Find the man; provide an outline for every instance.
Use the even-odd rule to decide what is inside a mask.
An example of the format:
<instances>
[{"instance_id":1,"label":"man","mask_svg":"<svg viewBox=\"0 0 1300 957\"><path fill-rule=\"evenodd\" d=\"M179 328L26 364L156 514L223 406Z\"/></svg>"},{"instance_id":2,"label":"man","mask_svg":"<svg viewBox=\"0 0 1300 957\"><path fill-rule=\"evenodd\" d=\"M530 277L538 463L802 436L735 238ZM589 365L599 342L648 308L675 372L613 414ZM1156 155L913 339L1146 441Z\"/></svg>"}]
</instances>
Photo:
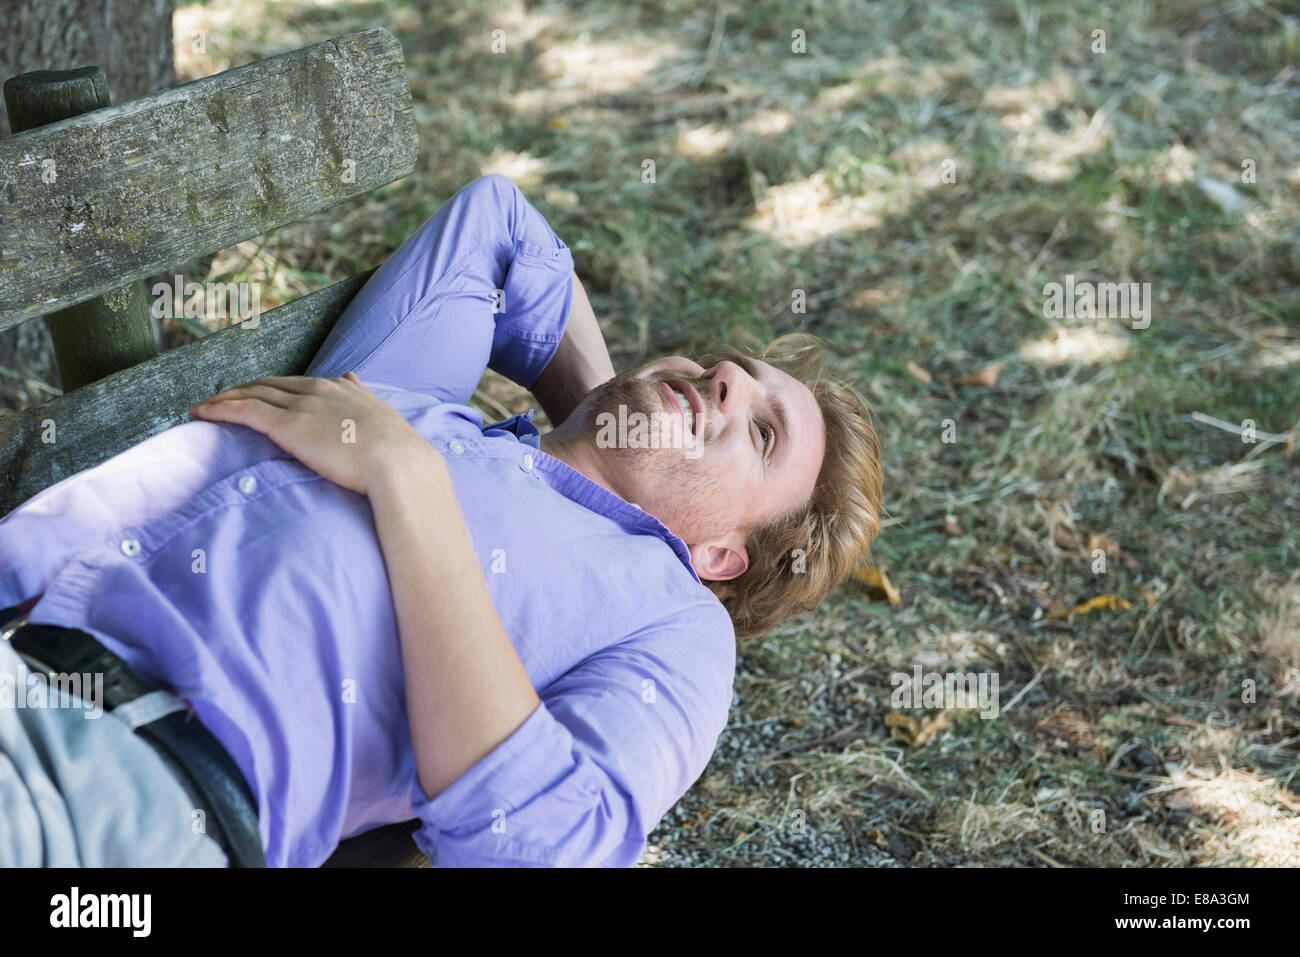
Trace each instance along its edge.
<instances>
[{"instance_id":1,"label":"man","mask_svg":"<svg viewBox=\"0 0 1300 957\"><path fill-rule=\"evenodd\" d=\"M824 378L806 384L775 365L731 352L699 362L671 356L616 376L567 248L510 180L493 174L466 184L374 274L337 322L304 376L257 379L190 408L197 421L178 426L47 490L0 522L0 603L26 619L12 640L42 660L22 628L86 635L156 689L73 731L73 710L0 713L0 748L26 775L0 775L0 794L30 789L43 747L50 781L38 781L48 806L22 792L31 820L70 838L62 857L82 863L243 863L238 809L213 798L221 825L209 839L193 786L228 754L255 807L256 838L268 866L318 866L344 838L387 823L419 819L415 842L439 865L632 865L649 831L701 774L728 719L737 635L755 634L819 599L852 568L878 530L879 449L858 395ZM526 414L487 427L467 402L486 365L533 390L559 428L542 438ZM220 743L185 780L139 731L168 709ZM106 749L139 773L103 784L94 797L151 843L139 853L90 809L89 750L66 746L97 728ZM687 449L605 440L619 406L673 422ZM42 845L15 841L9 861L39 865Z\"/></svg>"}]
</instances>

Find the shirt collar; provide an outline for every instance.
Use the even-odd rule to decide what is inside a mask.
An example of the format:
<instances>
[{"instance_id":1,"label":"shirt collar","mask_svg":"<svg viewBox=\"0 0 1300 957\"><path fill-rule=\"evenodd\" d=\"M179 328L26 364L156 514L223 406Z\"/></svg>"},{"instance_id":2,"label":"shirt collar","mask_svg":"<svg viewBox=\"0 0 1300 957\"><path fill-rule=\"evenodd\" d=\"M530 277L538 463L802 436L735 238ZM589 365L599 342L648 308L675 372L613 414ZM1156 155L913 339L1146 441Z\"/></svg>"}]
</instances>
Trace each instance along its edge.
<instances>
[{"instance_id":1,"label":"shirt collar","mask_svg":"<svg viewBox=\"0 0 1300 957\"><path fill-rule=\"evenodd\" d=\"M661 522L634 503L630 503L596 483L558 459L540 450L540 433L531 420L535 410L530 408L527 412L481 428L485 436L496 430L507 432L523 444L538 450L538 465L541 470L555 476L557 482L550 483L572 500L584 506L614 519L624 526L653 534L664 540L674 551L696 581L701 582L691 562L688 546Z\"/></svg>"},{"instance_id":2,"label":"shirt collar","mask_svg":"<svg viewBox=\"0 0 1300 957\"><path fill-rule=\"evenodd\" d=\"M533 423L532 419L535 409L530 408L526 413L515 415L505 420L482 427L482 431L485 435L494 430L499 430L508 432L515 436L520 443L539 449L540 432Z\"/></svg>"}]
</instances>

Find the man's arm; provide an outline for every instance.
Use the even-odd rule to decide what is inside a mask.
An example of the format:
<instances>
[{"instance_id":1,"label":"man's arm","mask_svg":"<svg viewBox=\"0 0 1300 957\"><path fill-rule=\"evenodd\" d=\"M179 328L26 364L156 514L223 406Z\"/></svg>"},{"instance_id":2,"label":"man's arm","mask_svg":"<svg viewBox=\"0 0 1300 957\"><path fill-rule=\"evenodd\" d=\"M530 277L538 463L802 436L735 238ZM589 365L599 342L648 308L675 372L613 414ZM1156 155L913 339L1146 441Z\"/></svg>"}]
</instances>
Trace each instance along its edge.
<instances>
[{"instance_id":1,"label":"man's arm","mask_svg":"<svg viewBox=\"0 0 1300 957\"><path fill-rule=\"evenodd\" d=\"M445 461L435 447L411 445L405 454L378 461L365 482L394 600L405 680L406 706L420 785L426 796L432 799L508 737L535 711L540 700L495 610L454 493Z\"/></svg>"},{"instance_id":2,"label":"man's arm","mask_svg":"<svg viewBox=\"0 0 1300 957\"><path fill-rule=\"evenodd\" d=\"M478 177L460 189L379 267L343 311L305 372L312 377L333 378L351 369L367 381L424 393L445 402L468 403L487 366L526 388L536 380L560 342L573 291L573 256L544 218L509 178L495 174Z\"/></svg>"},{"instance_id":3,"label":"man's arm","mask_svg":"<svg viewBox=\"0 0 1300 957\"><path fill-rule=\"evenodd\" d=\"M341 378L264 377L191 406L194 418L243 424L260 432L325 479L369 499L388 573L398 626L411 737L422 801L410 796L422 824L415 841L441 865L523 864L632 866L656 822L702 773L727 721L735 663L734 627L724 607L702 588L697 601L612 642L536 692L495 611L442 456L392 407L349 372ZM340 423L353 422L356 441L340 442Z\"/></svg>"},{"instance_id":4,"label":"man's arm","mask_svg":"<svg viewBox=\"0 0 1300 957\"><path fill-rule=\"evenodd\" d=\"M684 608L587 658L542 689L540 706L511 737L434 799L414 808L422 823L414 839L439 867L518 866L631 867L643 852L647 835L704 771L727 721L733 690L735 643L730 617L711 596L697 606Z\"/></svg>"},{"instance_id":5,"label":"man's arm","mask_svg":"<svg viewBox=\"0 0 1300 957\"><path fill-rule=\"evenodd\" d=\"M598 385L614 377L615 373L603 336L582 283L574 271L572 275L573 293L570 313L563 337L554 355L531 389L554 426L560 425L573 412L584 396Z\"/></svg>"},{"instance_id":6,"label":"man's arm","mask_svg":"<svg viewBox=\"0 0 1300 957\"><path fill-rule=\"evenodd\" d=\"M371 392L351 370L342 377L264 377L222 392L189 408L195 418L240 424L259 431L323 478L369 499L394 601L404 673L408 719L420 786L429 798L437 795L519 728L541 703L496 613L456 499L445 460L394 408ZM341 441L341 423L351 423L356 441Z\"/></svg>"}]
</instances>

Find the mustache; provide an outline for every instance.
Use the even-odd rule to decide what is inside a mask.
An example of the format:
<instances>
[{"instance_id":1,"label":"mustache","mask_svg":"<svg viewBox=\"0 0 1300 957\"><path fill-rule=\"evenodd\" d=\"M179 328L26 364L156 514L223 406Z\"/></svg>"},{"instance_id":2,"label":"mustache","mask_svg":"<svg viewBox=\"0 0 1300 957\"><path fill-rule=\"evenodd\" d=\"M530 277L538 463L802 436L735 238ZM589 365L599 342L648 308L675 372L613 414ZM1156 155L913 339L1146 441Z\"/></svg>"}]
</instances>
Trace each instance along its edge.
<instances>
[{"instance_id":1,"label":"mustache","mask_svg":"<svg viewBox=\"0 0 1300 957\"><path fill-rule=\"evenodd\" d=\"M666 382L676 382L689 384L705 401L707 413L707 387L706 380L696 377L678 373L658 373L651 378L637 377L635 369L617 375L593 389L599 395L616 392L626 393L639 391L648 396L652 394L657 396L659 384Z\"/></svg>"},{"instance_id":2,"label":"mustache","mask_svg":"<svg viewBox=\"0 0 1300 957\"><path fill-rule=\"evenodd\" d=\"M628 411L656 414L664 409L664 398L660 386L663 382L686 383L696 390L704 404L699 442L701 446L707 442L712 421L707 402L707 379L670 372L659 373L649 378L637 378L635 369L619 374L592 389L585 425L588 430L595 430L599 416L604 413L616 414L620 405Z\"/></svg>"},{"instance_id":3,"label":"mustache","mask_svg":"<svg viewBox=\"0 0 1300 957\"><path fill-rule=\"evenodd\" d=\"M630 373L622 373L596 387L594 397L598 404L616 401L622 401L629 405L640 404L657 408L662 404L663 397L659 387L663 382L687 383L700 395L703 403L706 423L708 418L708 408L706 387L703 381L694 377L669 373L659 374L652 378L635 378L633 369ZM635 404L631 399L639 399L644 401Z\"/></svg>"}]
</instances>

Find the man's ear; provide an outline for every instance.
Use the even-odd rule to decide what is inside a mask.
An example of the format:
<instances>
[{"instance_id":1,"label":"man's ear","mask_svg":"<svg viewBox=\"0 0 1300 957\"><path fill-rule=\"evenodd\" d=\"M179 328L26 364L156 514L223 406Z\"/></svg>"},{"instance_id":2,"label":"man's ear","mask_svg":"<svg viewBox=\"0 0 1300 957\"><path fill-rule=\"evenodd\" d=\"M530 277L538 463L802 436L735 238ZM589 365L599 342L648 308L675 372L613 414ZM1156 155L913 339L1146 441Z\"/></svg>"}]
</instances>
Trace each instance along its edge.
<instances>
[{"instance_id":1,"label":"man's ear","mask_svg":"<svg viewBox=\"0 0 1300 957\"><path fill-rule=\"evenodd\" d=\"M698 577L703 580L714 581L724 581L733 579L744 573L748 566L748 556L740 534L734 533L723 540L698 544L688 546L692 564Z\"/></svg>"}]
</instances>

